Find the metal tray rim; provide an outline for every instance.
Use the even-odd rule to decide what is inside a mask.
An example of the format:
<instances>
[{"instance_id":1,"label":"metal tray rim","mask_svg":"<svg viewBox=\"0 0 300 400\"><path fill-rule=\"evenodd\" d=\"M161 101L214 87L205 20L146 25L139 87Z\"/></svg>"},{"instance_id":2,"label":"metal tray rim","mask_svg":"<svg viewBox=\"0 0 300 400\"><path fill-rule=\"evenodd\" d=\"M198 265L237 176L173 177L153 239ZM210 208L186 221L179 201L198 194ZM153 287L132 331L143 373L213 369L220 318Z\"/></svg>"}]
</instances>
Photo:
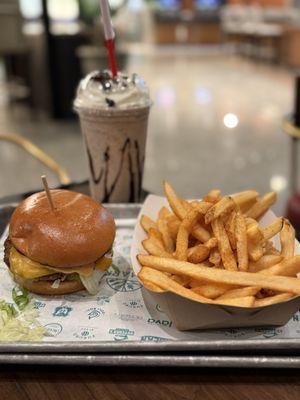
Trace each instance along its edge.
<instances>
[{"instance_id":1,"label":"metal tray rim","mask_svg":"<svg viewBox=\"0 0 300 400\"><path fill-rule=\"evenodd\" d=\"M300 357L294 356L243 356L238 356L184 355L124 355L69 355L55 354L51 355L23 354L13 354L5 355L0 354L0 363L10 364L45 365L49 366L54 365L66 365L73 366L77 365L86 366L93 366L144 367L193 367L226 368L287 368L292 369L300 368Z\"/></svg>"},{"instance_id":2,"label":"metal tray rim","mask_svg":"<svg viewBox=\"0 0 300 400\"><path fill-rule=\"evenodd\" d=\"M295 338L293 339L256 339L236 340L232 339L222 340L205 340L195 341L177 340L161 342L160 343L131 341L122 342L102 341L96 341L87 343L74 341L72 342L58 341L52 342L48 341L38 342L4 342L0 343L0 354L13 352L18 353L101 353L118 352L122 353L155 352L185 352L189 351L214 352L225 352L229 351L233 352L250 351L253 355L257 352L276 350L281 351L300 350L300 339Z\"/></svg>"}]
</instances>

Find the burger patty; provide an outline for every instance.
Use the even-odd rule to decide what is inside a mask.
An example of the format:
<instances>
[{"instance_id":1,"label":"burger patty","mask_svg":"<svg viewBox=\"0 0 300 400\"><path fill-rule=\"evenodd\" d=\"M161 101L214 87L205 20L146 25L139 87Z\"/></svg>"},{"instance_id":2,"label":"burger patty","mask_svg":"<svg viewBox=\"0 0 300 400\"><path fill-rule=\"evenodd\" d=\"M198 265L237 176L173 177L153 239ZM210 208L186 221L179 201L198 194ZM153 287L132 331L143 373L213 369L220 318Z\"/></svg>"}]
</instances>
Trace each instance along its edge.
<instances>
[{"instance_id":1,"label":"burger patty","mask_svg":"<svg viewBox=\"0 0 300 400\"><path fill-rule=\"evenodd\" d=\"M58 279L64 280L63 279L65 278L65 274L61 273L53 273L55 274L47 275L37 278L34 279L37 281L54 281Z\"/></svg>"},{"instance_id":2,"label":"burger patty","mask_svg":"<svg viewBox=\"0 0 300 400\"><path fill-rule=\"evenodd\" d=\"M12 247L12 243L8 236L4 243L4 261L9 268L10 268L10 264L9 259L10 251Z\"/></svg>"}]
</instances>

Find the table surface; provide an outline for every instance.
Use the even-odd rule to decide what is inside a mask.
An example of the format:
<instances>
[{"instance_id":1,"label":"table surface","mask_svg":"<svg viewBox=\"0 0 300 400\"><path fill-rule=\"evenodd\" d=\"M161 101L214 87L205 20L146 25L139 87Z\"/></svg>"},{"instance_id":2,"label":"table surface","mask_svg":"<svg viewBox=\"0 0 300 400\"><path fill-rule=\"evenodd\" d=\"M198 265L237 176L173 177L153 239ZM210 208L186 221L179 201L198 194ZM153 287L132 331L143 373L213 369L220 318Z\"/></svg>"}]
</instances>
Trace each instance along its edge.
<instances>
[{"instance_id":1,"label":"table surface","mask_svg":"<svg viewBox=\"0 0 300 400\"><path fill-rule=\"evenodd\" d=\"M0 400L92 400L96 399L107 400L149 400L161 399L166 400L204 399L209 400L236 400L246 399L271 400L275 399L286 400L300 400L300 370L279 370L251 369L247 370L196 368L143 368L83 367L21 366L1 365L0 370ZM28 195L22 194L0 199L0 203L18 202ZM69 186L68 189L75 190L83 193L87 192L87 182Z\"/></svg>"},{"instance_id":2,"label":"table surface","mask_svg":"<svg viewBox=\"0 0 300 400\"><path fill-rule=\"evenodd\" d=\"M236 400L247 399L272 400L298 400L300 396L300 370L259 370L191 369L121 368L65 367L1 366L0 371L0 386L1 400L91 400L95 399L108 400L112 399L117 400L156 400L160 399L167 400L199 400Z\"/></svg>"},{"instance_id":3,"label":"table surface","mask_svg":"<svg viewBox=\"0 0 300 400\"><path fill-rule=\"evenodd\" d=\"M71 190L85 194L89 195L89 186L88 181L83 181L81 182L73 182L69 184L60 186L55 188L56 189L62 188L63 189ZM22 193L10 195L0 198L0 204L18 203L26 198L30 195L34 193L35 192L29 192L25 193Z\"/></svg>"}]
</instances>

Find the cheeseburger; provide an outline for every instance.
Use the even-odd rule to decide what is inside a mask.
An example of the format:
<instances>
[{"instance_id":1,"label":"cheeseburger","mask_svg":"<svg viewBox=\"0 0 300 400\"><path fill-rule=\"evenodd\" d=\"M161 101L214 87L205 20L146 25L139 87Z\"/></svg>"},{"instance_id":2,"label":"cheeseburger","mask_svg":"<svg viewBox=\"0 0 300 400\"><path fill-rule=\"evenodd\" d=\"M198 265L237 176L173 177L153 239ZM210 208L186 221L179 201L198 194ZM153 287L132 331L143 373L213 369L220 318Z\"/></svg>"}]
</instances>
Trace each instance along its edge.
<instances>
[{"instance_id":1,"label":"cheeseburger","mask_svg":"<svg viewBox=\"0 0 300 400\"><path fill-rule=\"evenodd\" d=\"M101 205L89 197L75 192L64 190L51 190L51 194L54 210L51 209L45 192L39 192L27 198L15 209L10 220L9 235L5 242L5 252L4 259L15 281L23 287L34 293L48 295L58 295L72 293L85 289L92 294L96 294L99 289L99 283L103 275L112 262L111 250L115 235L115 224L112 215Z\"/></svg>"}]
</instances>

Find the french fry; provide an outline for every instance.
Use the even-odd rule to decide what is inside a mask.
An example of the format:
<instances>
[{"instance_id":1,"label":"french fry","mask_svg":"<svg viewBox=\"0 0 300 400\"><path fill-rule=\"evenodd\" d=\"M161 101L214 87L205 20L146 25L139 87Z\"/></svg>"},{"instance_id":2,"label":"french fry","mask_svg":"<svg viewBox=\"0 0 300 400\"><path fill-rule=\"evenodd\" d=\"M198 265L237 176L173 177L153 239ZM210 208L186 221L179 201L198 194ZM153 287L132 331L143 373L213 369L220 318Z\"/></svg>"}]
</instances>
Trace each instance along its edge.
<instances>
[{"instance_id":1,"label":"french fry","mask_svg":"<svg viewBox=\"0 0 300 400\"><path fill-rule=\"evenodd\" d=\"M252 242L254 244L262 242L264 240L264 236L262 231L258 223L254 219L254 222L247 226L247 234L248 240Z\"/></svg>"},{"instance_id":2,"label":"french fry","mask_svg":"<svg viewBox=\"0 0 300 400\"><path fill-rule=\"evenodd\" d=\"M210 299L216 299L227 291L229 287L228 285L225 285L208 283L199 286L193 287L191 290L196 293Z\"/></svg>"},{"instance_id":3,"label":"french fry","mask_svg":"<svg viewBox=\"0 0 300 400\"><path fill-rule=\"evenodd\" d=\"M209 258L209 262L213 264L215 267L219 267L221 263L222 259L221 258L220 252L219 252L218 248L214 248L213 250L212 248Z\"/></svg>"},{"instance_id":4,"label":"french fry","mask_svg":"<svg viewBox=\"0 0 300 400\"><path fill-rule=\"evenodd\" d=\"M267 255L281 255L280 251L274 247L274 246L273 242L268 240L268 241L265 242L263 248L264 246L264 254Z\"/></svg>"},{"instance_id":5,"label":"french fry","mask_svg":"<svg viewBox=\"0 0 300 400\"><path fill-rule=\"evenodd\" d=\"M262 307L270 305L285 301L293 297L294 295L290 293L282 293L273 296L259 299L256 299L254 303L254 307Z\"/></svg>"},{"instance_id":6,"label":"french fry","mask_svg":"<svg viewBox=\"0 0 300 400\"><path fill-rule=\"evenodd\" d=\"M282 217L278 217L280 218L277 218L270 224L266 227L262 229L262 232L265 240L269 240L282 230L284 222L284 220Z\"/></svg>"},{"instance_id":7,"label":"french fry","mask_svg":"<svg viewBox=\"0 0 300 400\"><path fill-rule=\"evenodd\" d=\"M244 218L241 213L237 213L235 219L235 229L236 243L237 255L238 269L241 271L247 271L248 269L248 254L247 235L247 231L245 222Z\"/></svg>"},{"instance_id":8,"label":"french fry","mask_svg":"<svg viewBox=\"0 0 300 400\"><path fill-rule=\"evenodd\" d=\"M221 283L240 286L255 286L282 292L300 294L300 279L289 277L268 275L262 272L255 274L247 272L237 271L231 271L205 267L200 264L195 265L191 263L177 260L152 256L138 255L137 257L141 265L150 267L164 272L168 272L174 274L185 275L197 280L210 282Z\"/></svg>"},{"instance_id":9,"label":"french fry","mask_svg":"<svg viewBox=\"0 0 300 400\"><path fill-rule=\"evenodd\" d=\"M188 249L187 252L187 257L188 261L189 261L196 264L197 263L199 263L205 260L209 257L210 251L210 249L204 244L199 244Z\"/></svg>"},{"instance_id":10,"label":"french fry","mask_svg":"<svg viewBox=\"0 0 300 400\"><path fill-rule=\"evenodd\" d=\"M207 242L210 238L211 236L209 232L203 227L196 223L192 231L192 235L201 242L203 243Z\"/></svg>"},{"instance_id":11,"label":"french fry","mask_svg":"<svg viewBox=\"0 0 300 400\"><path fill-rule=\"evenodd\" d=\"M212 249L216 248L218 244L218 242L216 238L214 237L213 237L209 239L205 244L206 247L211 250Z\"/></svg>"},{"instance_id":12,"label":"french fry","mask_svg":"<svg viewBox=\"0 0 300 400\"><path fill-rule=\"evenodd\" d=\"M204 244L199 244L192 247L187 250L187 259L191 262L195 263L199 263L205 260L209 257L210 251L212 249L216 247L217 246L217 242L216 238L212 238Z\"/></svg>"},{"instance_id":13,"label":"french fry","mask_svg":"<svg viewBox=\"0 0 300 400\"><path fill-rule=\"evenodd\" d=\"M281 251L281 255L286 258L291 257L294 255L295 240L295 231L294 229L289 222L285 218L284 220L282 229L280 233Z\"/></svg>"},{"instance_id":14,"label":"french fry","mask_svg":"<svg viewBox=\"0 0 300 400\"><path fill-rule=\"evenodd\" d=\"M293 276L297 275L300 271L300 255L297 255L290 258L283 259L281 262L269 268L261 270L259 273L261 274L272 275L289 276Z\"/></svg>"},{"instance_id":15,"label":"french fry","mask_svg":"<svg viewBox=\"0 0 300 400\"><path fill-rule=\"evenodd\" d=\"M142 245L146 251L150 254L155 256L162 257L173 258L173 255L169 253L159 246L156 241L152 238L149 238L142 241Z\"/></svg>"},{"instance_id":16,"label":"french fry","mask_svg":"<svg viewBox=\"0 0 300 400\"><path fill-rule=\"evenodd\" d=\"M274 203L275 203L277 196L275 192L269 192L260 199L246 212L246 216L259 220Z\"/></svg>"},{"instance_id":17,"label":"french fry","mask_svg":"<svg viewBox=\"0 0 300 400\"><path fill-rule=\"evenodd\" d=\"M208 202L195 200L189 203L188 201L181 199L182 204L187 212L191 212L193 209L197 209L199 213L204 215L212 206L212 204Z\"/></svg>"},{"instance_id":18,"label":"french fry","mask_svg":"<svg viewBox=\"0 0 300 400\"><path fill-rule=\"evenodd\" d=\"M244 287L246 288L242 288L232 289L227 291L223 294L218 297L218 300L223 299L236 298L250 296L255 296L260 290L260 288L256 287Z\"/></svg>"},{"instance_id":19,"label":"french fry","mask_svg":"<svg viewBox=\"0 0 300 400\"><path fill-rule=\"evenodd\" d=\"M185 215L186 215L186 211L181 201L174 190L171 186L166 180L163 184L164 188L165 194L168 200L170 206L174 213L180 220L184 219Z\"/></svg>"},{"instance_id":20,"label":"french fry","mask_svg":"<svg viewBox=\"0 0 300 400\"><path fill-rule=\"evenodd\" d=\"M144 287L151 291L156 292L163 292L166 291L160 288L160 287L153 283L145 279L144 278L142 282Z\"/></svg>"},{"instance_id":21,"label":"french fry","mask_svg":"<svg viewBox=\"0 0 300 400\"><path fill-rule=\"evenodd\" d=\"M186 215L196 209L197 210L199 214L205 214L207 210L211 207L211 203L199 202L194 201L194 206L193 206L185 200L181 200L184 207L186 211ZM205 242L210 239L210 235L209 233L204 227L197 223L195 225L192 233L195 238L204 243Z\"/></svg>"},{"instance_id":22,"label":"french fry","mask_svg":"<svg viewBox=\"0 0 300 400\"><path fill-rule=\"evenodd\" d=\"M264 256L260 258L257 262L250 262L249 265L249 272L258 272L262 270L266 269L277 264L281 262L283 258L281 255L264 255Z\"/></svg>"},{"instance_id":23,"label":"french fry","mask_svg":"<svg viewBox=\"0 0 300 400\"><path fill-rule=\"evenodd\" d=\"M179 275L172 275L169 277L181 285L184 286L188 285L190 281L190 278L182 275L181 276Z\"/></svg>"},{"instance_id":24,"label":"french fry","mask_svg":"<svg viewBox=\"0 0 300 400\"><path fill-rule=\"evenodd\" d=\"M247 296L245 297L232 298L224 299L216 299L215 298L214 303L224 305L240 307L253 307L253 306L255 302L255 297L253 296Z\"/></svg>"},{"instance_id":25,"label":"french fry","mask_svg":"<svg viewBox=\"0 0 300 400\"><path fill-rule=\"evenodd\" d=\"M176 241L177 236L179 228L181 221L175 217L177 219L172 218L167 221L169 232L172 238Z\"/></svg>"},{"instance_id":26,"label":"french fry","mask_svg":"<svg viewBox=\"0 0 300 400\"><path fill-rule=\"evenodd\" d=\"M154 228L150 228L148 234L149 238L153 238L157 245L158 245L162 248L165 249L164 246L162 235L158 230Z\"/></svg>"},{"instance_id":27,"label":"french fry","mask_svg":"<svg viewBox=\"0 0 300 400\"><path fill-rule=\"evenodd\" d=\"M184 199L180 199L181 203L185 210L186 214L187 214L187 213L192 211L193 207L188 201Z\"/></svg>"},{"instance_id":28,"label":"french fry","mask_svg":"<svg viewBox=\"0 0 300 400\"><path fill-rule=\"evenodd\" d=\"M183 204L179 198L174 190L168 182L164 181L164 190L169 203L174 213L179 219L183 220L185 217L187 213L187 211L183 205ZM209 232L204 228L197 224L194 228L193 232L192 233L196 238L202 242L207 242L205 241L209 240L210 236ZM191 207L187 201L186 203L193 209L192 206Z\"/></svg>"},{"instance_id":29,"label":"french fry","mask_svg":"<svg viewBox=\"0 0 300 400\"><path fill-rule=\"evenodd\" d=\"M236 212L234 209L229 216L225 224L225 229L227 233L230 244L232 249L236 249L236 244L235 225Z\"/></svg>"},{"instance_id":30,"label":"french fry","mask_svg":"<svg viewBox=\"0 0 300 400\"><path fill-rule=\"evenodd\" d=\"M179 222L181 221L175 214L171 213L169 215L164 218L166 219L168 223L177 222L181 223Z\"/></svg>"},{"instance_id":31,"label":"french fry","mask_svg":"<svg viewBox=\"0 0 300 400\"><path fill-rule=\"evenodd\" d=\"M210 203L214 203L213 204L217 202L221 199L221 191L217 189L216 189L209 191L206 196L204 196L203 200Z\"/></svg>"},{"instance_id":32,"label":"french fry","mask_svg":"<svg viewBox=\"0 0 300 400\"><path fill-rule=\"evenodd\" d=\"M249 258L250 260L255 262L262 258L264 254L263 244L261 243L253 243L250 241L248 241L248 248Z\"/></svg>"},{"instance_id":33,"label":"french fry","mask_svg":"<svg viewBox=\"0 0 300 400\"><path fill-rule=\"evenodd\" d=\"M163 243L165 248L169 253L173 253L173 252L175 249L175 244L170 233L169 233L167 221L165 218L158 217L157 225L158 229L162 236Z\"/></svg>"},{"instance_id":34,"label":"french fry","mask_svg":"<svg viewBox=\"0 0 300 400\"><path fill-rule=\"evenodd\" d=\"M227 234L222 221L220 218L219 218L212 221L212 226L213 232L215 236L218 241L218 245L223 264L225 269L234 271L237 270L237 264L233 253L231 248Z\"/></svg>"},{"instance_id":35,"label":"french fry","mask_svg":"<svg viewBox=\"0 0 300 400\"><path fill-rule=\"evenodd\" d=\"M247 228L250 226L254 223L254 224L258 224L256 220L252 218L245 216L245 221Z\"/></svg>"},{"instance_id":36,"label":"french fry","mask_svg":"<svg viewBox=\"0 0 300 400\"><path fill-rule=\"evenodd\" d=\"M184 287L169 277L168 277L161 272L157 270L147 267L143 267L138 274L138 278L143 282L145 280L165 290L173 292L179 295L187 298L193 300L204 303L211 303L211 300L208 299L195 293L191 290Z\"/></svg>"},{"instance_id":37,"label":"french fry","mask_svg":"<svg viewBox=\"0 0 300 400\"><path fill-rule=\"evenodd\" d=\"M189 283L190 284L188 284L190 288L194 288L202 285L206 283L203 281L201 281L193 279L190 278Z\"/></svg>"},{"instance_id":38,"label":"french fry","mask_svg":"<svg viewBox=\"0 0 300 400\"><path fill-rule=\"evenodd\" d=\"M163 206L160 210L158 214L158 218L161 219L165 219L171 216L172 214L167 208Z\"/></svg>"},{"instance_id":39,"label":"french fry","mask_svg":"<svg viewBox=\"0 0 300 400\"><path fill-rule=\"evenodd\" d=\"M240 210L245 216L247 212L247 211L257 203L257 199L253 199L255 200L249 200L249 201L244 203L240 208Z\"/></svg>"},{"instance_id":40,"label":"french fry","mask_svg":"<svg viewBox=\"0 0 300 400\"><path fill-rule=\"evenodd\" d=\"M191 210L183 220L180 225L177 236L176 243L176 258L183 261L186 261L187 259L188 242L190 233L197 220L199 214L197 210L193 209Z\"/></svg>"},{"instance_id":41,"label":"french fry","mask_svg":"<svg viewBox=\"0 0 300 400\"><path fill-rule=\"evenodd\" d=\"M148 233L150 228L158 229L157 228L156 223L149 217L145 215L142 215L140 221L140 223L143 229Z\"/></svg>"},{"instance_id":42,"label":"french fry","mask_svg":"<svg viewBox=\"0 0 300 400\"><path fill-rule=\"evenodd\" d=\"M234 202L230 196L224 196L223 198L211 207L209 209L206 213L205 216L205 223L208 224L220 217L222 217L227 214L235 208L236 206Z\"/></svg>"},{"instance_id":43,"label":"french fry","mask_svg":"<svg viewBox=\"0 0 300 400\"><path fill-rule=\"evenodd\" d=\"M237 306L244 307L251 307L254 302L254 297L251 296L242 298L230 299L226 299L218 301L214 301L206 298L196 293L191 290L184 287L179 284L159 271L147 267L143 267L138 274L139 279L143 282L145 281L153 285L162 289L173 292L185 298L203 303L220 304Z\"/></svg>"},{"instance_id":44,"label":"french fry","mask_svg":"<svg viewBox=\"0 0 300 400\"><path fill-rule=\"evenodd\" d=\"M232 198L235 203L242 213L244 213L251 207L256 203L257 198L259 194L257 191L253 190L248 190L232 195Z\"/></svg>"}]
</instances>

